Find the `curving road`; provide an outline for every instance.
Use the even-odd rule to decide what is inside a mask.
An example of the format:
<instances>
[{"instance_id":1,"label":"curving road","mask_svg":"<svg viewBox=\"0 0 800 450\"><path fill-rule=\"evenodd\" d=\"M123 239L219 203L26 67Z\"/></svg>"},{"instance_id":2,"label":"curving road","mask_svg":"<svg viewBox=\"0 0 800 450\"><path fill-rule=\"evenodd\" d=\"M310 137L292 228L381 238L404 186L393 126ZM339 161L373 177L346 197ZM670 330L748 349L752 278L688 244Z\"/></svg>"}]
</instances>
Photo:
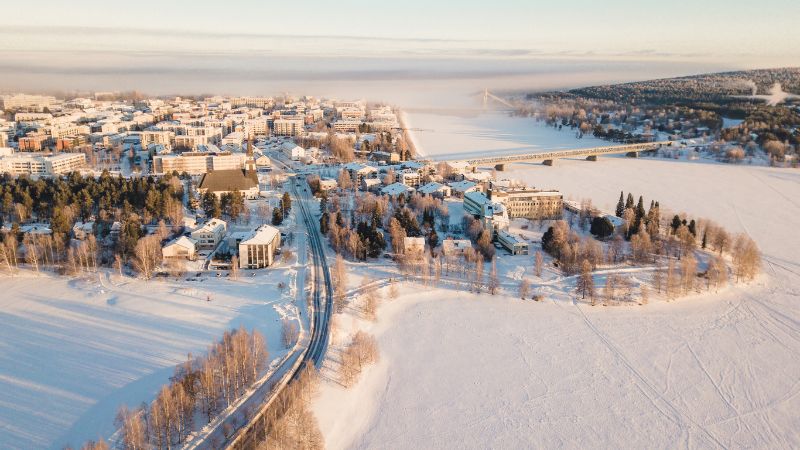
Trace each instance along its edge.
<instances>
[{"instance_id":1,"label":"curving road","mask_svg":"<svg viewBox=\"0 0 800 450\"><path fill-rule=\"evenodd\" d=\"M308 345L299 358L293 361L288 360L284 363L288 368L280 379L269 392L260 408L252 417L247 424L241 427L223 446L227 449L254 449L266 438L265 434L267 413L280 392L291 382L299 376L303 368L308 364L313 364L318 368L322 366L329 339L329 325L332 312L332 282L325 254L325 249L316 218L307 204L314 200L308 193L309 189L305 181L293 180L289 182L295 199L295 205L298 209L307 228L313 259L313 282L312 286L313 314L311 321L311 337ZM214 443L208 442L202 448L215 448Z\"/></svg>"}]
</instances>

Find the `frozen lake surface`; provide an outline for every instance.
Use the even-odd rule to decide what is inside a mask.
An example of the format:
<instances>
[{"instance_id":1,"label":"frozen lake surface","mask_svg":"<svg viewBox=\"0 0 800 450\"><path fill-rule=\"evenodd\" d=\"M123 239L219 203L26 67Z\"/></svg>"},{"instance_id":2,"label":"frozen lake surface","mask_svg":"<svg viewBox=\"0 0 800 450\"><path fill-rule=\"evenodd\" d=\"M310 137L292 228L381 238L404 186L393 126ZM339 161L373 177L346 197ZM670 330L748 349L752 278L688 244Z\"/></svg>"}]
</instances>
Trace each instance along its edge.
<instances>
[{"instance_id":1,"label":"frozen lake surface","mask_svg":"<svg viewBox=\"0 0 800 450\"><path fill-rule=\"evenodd\" d=\"M531 152L592 147L612 144L589 135L576 139L576 131L565 126L561 131L530 118L512 117L507 113L496 111L488 111L482 113L459 116L425 112L406 112L406 125L410 128L415 128L414 139L417 150L422 157L438 160L465 159L495 155L505 155Z\"/></svg>"}]
</instances>

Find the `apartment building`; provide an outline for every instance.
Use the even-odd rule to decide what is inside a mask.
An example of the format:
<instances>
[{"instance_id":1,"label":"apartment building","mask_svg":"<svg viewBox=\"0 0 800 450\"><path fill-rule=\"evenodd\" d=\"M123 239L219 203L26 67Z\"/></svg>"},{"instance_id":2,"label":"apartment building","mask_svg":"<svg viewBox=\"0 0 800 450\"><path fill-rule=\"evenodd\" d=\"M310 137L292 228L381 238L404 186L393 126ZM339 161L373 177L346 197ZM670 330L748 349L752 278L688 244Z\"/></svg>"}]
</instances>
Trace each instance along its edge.
<instances>
[{"instance_id":1,"label":"apartment building","mask_svg":"<svg viewBox=\"0 0 800 450\"><path fill-rule=\"evenodd\" d=\"M14 94L12 95L4 95L0 96L0 109L9 110L26 108L31 109L36 109L41 110L57 102L54 96L31 95L23 94Z\"/></svg>"},{"instance_id":2,"label":"apartment building","mask_svg":"<svg viewBox=\"0 0 800 450\"><path fill-rule=\"evenodd\" d=\"M304 118L300 117L301 118L281 118L273 120L273 134L277 136L296 136L304 134Z\"/></svg>"},{"instance_id":3,"label":"apartment building","mask_svg":"<svg viewBox=\"0 0 800 450\"><path fill-rule=\"evenodd\" d=\"M410 187L418 188L421 183L421 177L419 172L410 169L406 169L396 173L396 180Z\"/></svg>"},{"instance_id":4,"label":"apartment building","mask_svg":"<svg viewBox=\"0 0 800 450\"><path fill-rule=\"evenodd\" d=\"M342 119L336 121L332 124L334 129L339 132L357 132L363 121L356 119Z\"/></svg>"},{"instance_id":5,"label":"apartment building","mask_svg":"<svg viewBox=\"0 0 800 450\"><path fill-rule=\"evenodd\" d=\"M221 242L227 231L227 223L219 219L213 218L190 233L191 237L197 244L197 249L202 250L214 250L220 242Z\"/></svg>"},{"instance_id":6,"label":"apartment building","mask_svg":"<svg viewBox=\"0 0 800 450\"><path fill-rule=\"evenodd\" d=\"M161 145L168 149L172 149L172 145L175 135L174 131L166 130L145 130L140 133L142 147L145 148L152 144Z\"/></svg>"},{"instance_id":7,"label":"apartment building","mask_svg":"<svg viewBox=\"0 0 800 450\"><path fill-rule=\"evenodd\" d=\"M509 218L546 219L557 219L561 218L563 209L563 196L559 191L551 190L519 189L501 189L496 186L492 186L488 192L488 198L492 201L502 203L507 209Z\"/></svg>"},{"instance_id":8,"label":"apartment building","mask_svg":"<svg viewBox=\"0 0 800 450\"><path fill-rule=\"evenodd\" d=\"M270 97L236 97L230 99L230 103L232 107L239 107L244 106L264 109L273 106L273 99Z\"/></svg>"},{"instance_id":9,"label":"apartment building","mask_svg":"<svg viewBox=\"0 0 800 450\"><path fill-rule=\"evenodd\" d=\"M50 136L44 133L30 133L24 137L19 138L18 143L18 147L20 151L41 151L47 147L52 141Z\"/></svg>"},{"instance_id":10,"label":"apartment building","mask_svg":"<svg viewBox=\"0 0 800 450\"><path fill-rule=\"evenodd\" d=\"M228 152L213 153L193 152L187 152L177 155L168 154L164 155L155 155L153 158L153 172L157 174L171 173L174 171L181 173L186 172L191 175L200 175L215 170L222 170L241 169L245 167L247 157L243 154L232 154Z\"/></svg>"},{"instance_id":11,"label":"apartment building","mask_svg":"<svg viewBox=\"0 0 800 450\"><path fill-rule=\"evenodd\" d=\"M51 156L46 156L29 153L16 153L9 156L0 157L0 172L19 175L55 176L68 173L86 167L86 156L82 153L68 153Z\"/></svg>"},{"instance_id":12,"label":"apartment building","mask_svg":"<svg viewBox=\"0 0 800 450\"><path fill-rule=\"evenodd\" d=\"M355 185L360 186L362 182L365 178L376 178L378 170L374 167L359 163L352 162L347 164L342 167L349 173L351 179Z\"/></svg>"},{"instance_id":13,"label":"apartment building","mask_svg":"<svg viewBox=\"0 0 800 450\"><path fill-rule=\"evenodd\" d=\"M83 135L87 135L91 133L91 128L85 125L80 125L72 123L62 123L50 127L46 130L53 140L54 140L70 136Z\"/></svg>"}]
</instances>

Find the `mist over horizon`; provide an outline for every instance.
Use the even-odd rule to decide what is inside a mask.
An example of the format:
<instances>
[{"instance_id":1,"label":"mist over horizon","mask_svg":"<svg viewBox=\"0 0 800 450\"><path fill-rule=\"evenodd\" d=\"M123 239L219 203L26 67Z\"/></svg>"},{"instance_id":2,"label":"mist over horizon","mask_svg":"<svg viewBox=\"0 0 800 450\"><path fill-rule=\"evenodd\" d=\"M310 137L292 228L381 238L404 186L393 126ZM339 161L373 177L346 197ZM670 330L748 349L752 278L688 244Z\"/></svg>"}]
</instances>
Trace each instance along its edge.
<instances>
[{"instance_id":1,"label":"mist over horizon","mask_svg":"<svg viewBox=\"0 0 800 450\"><path fill-rule=\"evenodd\" d=\"M98 58L91 55L91 63L53 64L42 58L34 60L31 53L18 52L0 62L1 92L18 92L73 94L106 91L138 91L148 95L304 95L357 98L389 102L407 108L463 107L472 105L471 96L486 88L499 92L554 90L609 83L625 82L740 69L744 68L713 63L631 60L620 61L599 59L542 57L519 59L505 59L494 57L455 58L393 57L355 58L220 54L198 56L194 54L128 54ZM84 54L75 58L90 58Z\"/></svg>"}]
</instances>

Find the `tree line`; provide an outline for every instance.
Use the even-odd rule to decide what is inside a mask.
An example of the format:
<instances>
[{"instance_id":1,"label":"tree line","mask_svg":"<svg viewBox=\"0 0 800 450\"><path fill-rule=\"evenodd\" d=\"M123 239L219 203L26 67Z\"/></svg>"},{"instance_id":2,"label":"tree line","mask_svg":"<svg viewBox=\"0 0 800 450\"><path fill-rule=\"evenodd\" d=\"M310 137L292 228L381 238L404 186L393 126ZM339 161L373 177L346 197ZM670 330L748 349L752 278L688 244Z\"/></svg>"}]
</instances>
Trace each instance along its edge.
<instances>
[{"instance_id":1,"label":"tree line","mask_svg":"<svg viewBox=\"0 0 800 450\"><path fill-rule=\"evenodd\" d=\"M206 356L194 359L190 356L184 364L178 366L169 384L163 386L150 404L131 409L124 405L120 407L115 421L119 429L121 447L126 450L157 449L166 449L181 445L194 428L194 418L198 412L209 422L218 413L236 401L259 378L269 359L265 338L257 331L248 332L245 328L225 332L221 339L211 346ZM226 429L229 438L233 430Z\"/></svg>"}]
</instances>

